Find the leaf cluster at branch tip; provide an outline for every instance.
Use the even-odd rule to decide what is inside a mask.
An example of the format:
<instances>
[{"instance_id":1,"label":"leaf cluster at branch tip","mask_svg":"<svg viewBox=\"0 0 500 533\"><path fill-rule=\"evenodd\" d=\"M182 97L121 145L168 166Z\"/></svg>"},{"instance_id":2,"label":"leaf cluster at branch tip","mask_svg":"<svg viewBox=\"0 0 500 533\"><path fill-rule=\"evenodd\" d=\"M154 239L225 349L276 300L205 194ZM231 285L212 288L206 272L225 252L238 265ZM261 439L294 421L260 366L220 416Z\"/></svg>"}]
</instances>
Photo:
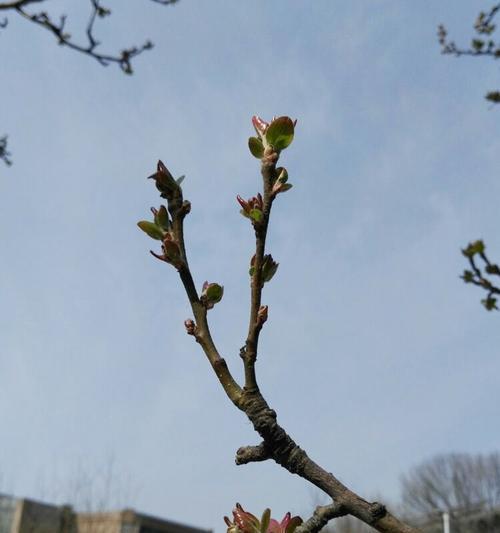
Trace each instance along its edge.
<instances>
[{"instance_id":1,"label":"leaf cluster at branch tip","mask_svg":"<svg viewBox=\"0 0 500 533\"><path fill-rule=\"evenodd\" d=\"M261 159L264 157L265 150L270 147L278 153L289 146L293 141L296 122L289 117L283 116L275 118L269 123L257 116L253 116L252 122L258 137L250 137L248 141L249 150L254 157Z\"/></svg>"}]
</instances>

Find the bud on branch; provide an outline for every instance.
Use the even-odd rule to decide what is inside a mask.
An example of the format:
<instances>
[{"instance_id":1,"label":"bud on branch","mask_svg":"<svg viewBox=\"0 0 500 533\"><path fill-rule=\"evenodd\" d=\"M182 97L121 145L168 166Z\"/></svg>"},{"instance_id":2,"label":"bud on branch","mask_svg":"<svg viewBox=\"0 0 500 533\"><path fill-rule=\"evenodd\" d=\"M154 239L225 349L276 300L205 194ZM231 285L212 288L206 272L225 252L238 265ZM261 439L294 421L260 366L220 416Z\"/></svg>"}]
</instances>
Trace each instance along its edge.
<instances>
[{"instance_id":1,"label":"bud on branch","mask_svg":"<svg viewBox=\"0 0 500 533\"><path fill-rule=\"evenodd\" d=\"M220 302L223 296L224 288L216 283L208 283L206 280L203 285L200 300L206 309L212 309L216 303Z\"/></svg>"},{"instance_id":2,"label":"bud on branch","mask_svg":"<svg viewBox=\"0 0 500 533\"><path fill-rule=\"evenodd\" d=\"M233 519L232 523L228 517L224 517L224 521L228 527L227 533L293 533L296 528L302 523L302 519L297 516L292 518L289 512L284 517L281 522L271 518L271 511L269 508L264 511L260 520L254 515L244 510L238 502L233 512Z\"/></svg>"},{"instance_id":3,"label":"bud on branch","mask_svg":"<svg viewBox=\"0 0 500 533\"><path fill-rule=\"evenodd\" d=\"M289 117L283 116L278 118L274 117L270 124L257 116L253 116L252 122L258 137L250 137L248 143L250 151L254 157L260 159L272 152L279 152L289 146L293 140L294 134L294 130L297 120L293 121Z\"/></svg>"}]
</instances>

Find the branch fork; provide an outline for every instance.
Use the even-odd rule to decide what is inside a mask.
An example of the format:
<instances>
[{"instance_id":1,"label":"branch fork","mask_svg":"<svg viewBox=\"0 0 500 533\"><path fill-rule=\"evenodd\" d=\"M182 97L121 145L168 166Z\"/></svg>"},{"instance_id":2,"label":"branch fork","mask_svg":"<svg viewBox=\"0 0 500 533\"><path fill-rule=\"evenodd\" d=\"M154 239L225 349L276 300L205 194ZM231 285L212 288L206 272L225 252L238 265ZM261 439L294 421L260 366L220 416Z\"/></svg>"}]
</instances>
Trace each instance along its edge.
<instances>
[{"instance_id":1,"label":"branch fork","mask_svg":"<svg viewBox=\"0 0 500 533\"><path fill-rule=\"evenodd\" d=\"M220 355L212 339L207 318L207 301L210 284L205 282L201 297L197 293L186 254L183 230L184 212L181 206L185 205L180 186L160 161L157 172L152 176L162 196L168 200L168 224L163 221L179 247L182 264L178 270L195 318L185 320L186 330L201 346L228 397L238 409L245 413L262 440L258 445L241 447L236 451L235 463L240 465L272 459L292 474L297 474L323 491L333 500L331 505L317 508L309 519L296 529L297 533L315 533L331 519L346 514L352 514L381 532L394 533L417 533L415 529L401 522L378 503L369 503L350 490L331 474L315 463L278 423L276 412L270 408L259 389L256 372L259 335L268 317L268 307L261 304L262 292L265 282L269 281L276 271L277 265L270 254L265 253L266 236L273 202L278 192L284 192L290 188L287 183L288 175L285 169L276 167L281 151L289 145L293 138L295 122L287 117L279 117L268 123L255 116L252 121L258 136L249 139L250 152L261 161L261 173L263 181L263 193L247 201L237 197L244 215L252 219L255 236L255 252L250 267L251 284L250 316L246 341L240 352L244 370L244 383L241 387L232 376L225 361ZM228 531L247 533L228 519ZM235 518L245 512L237 506ZM263 524L269 521L269 513L265 511ZM251 214L255 209L259 210L260 214ZM293 529L299 524L295 521Z\"/></svg>"}]
</instances>

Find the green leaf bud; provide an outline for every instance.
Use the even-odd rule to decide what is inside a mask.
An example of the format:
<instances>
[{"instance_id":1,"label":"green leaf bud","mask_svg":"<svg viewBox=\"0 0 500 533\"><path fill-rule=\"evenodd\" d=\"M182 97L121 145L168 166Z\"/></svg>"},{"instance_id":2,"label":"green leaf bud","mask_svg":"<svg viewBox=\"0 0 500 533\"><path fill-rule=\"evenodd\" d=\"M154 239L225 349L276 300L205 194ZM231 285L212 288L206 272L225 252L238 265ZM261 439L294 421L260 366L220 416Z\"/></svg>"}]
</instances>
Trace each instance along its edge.
<instances>
[{"instance_id":1,"label":"green leaf bud","mask_svg":"<svg viewBox=\"0 0 500 533\"><path fill-rule=\"evenodd\" d=\"M165 233L162 229L153 222L147 221L141 221L137 223L139 228L152 238L158 240L163 240Z\"/></svg>"},{"instance_id":2,"label":"green leaf bud","mask_svg":"<svg viewBox=\"0 0 500 533\"><path fill-rule=\"evenodd\" d=\"M273 146L275 150L280 151L288 147L293 140L295 123L291 118L284 116L274 119L270 124L265 134L266 144Z\"/></svg>"},{"instance_id":3,"label":"green leaf bud","mask_svg":"<svg viewBox=\"0 0 500 533\"><path fill-rule=\"evenodd\" d=\"M249 150L253 156L259 159L263 158L264 152L264 147L262 142L261 139L254 137L250 137L248 141Z\"/></svg>"}]
</instances>

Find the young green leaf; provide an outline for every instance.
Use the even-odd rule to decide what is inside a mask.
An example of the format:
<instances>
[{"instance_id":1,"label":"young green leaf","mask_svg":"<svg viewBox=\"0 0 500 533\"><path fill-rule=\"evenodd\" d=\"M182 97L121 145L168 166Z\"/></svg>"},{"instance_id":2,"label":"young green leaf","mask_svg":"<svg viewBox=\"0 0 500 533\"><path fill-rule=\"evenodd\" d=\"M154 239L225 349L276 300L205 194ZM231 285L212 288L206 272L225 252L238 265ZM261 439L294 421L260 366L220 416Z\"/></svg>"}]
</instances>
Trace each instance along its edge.
<instances>
[{"instance_id":1,"label":"young green leaf","mask_svg":"<svg viewBox=\"0 0 500 533\"><path fill-rule=\"evenodd\" d=\"M288 117L283 116L272 121L267 130L265 135L267 143L273 146L277 151L287 148L293 140L294 134L294 122Z\"/></svg>"},{"instance_id":2,"label":"young green leaf","mask_svg":"<svg viewBox=\"0 0 500 533\"><path fill-rule=\"evenodd\" d=\"M260 159L263 157L264 153L264 148L263 144L261 140L255 137L250 137L248 141L248 145L251 153L256 158Z\"/></svg>"},{"instance_id":3,"label":"young green leaf","mask_svg":"<svg viewBox=\"0 0 500 533\"><path fill-rule=\"evenodd\" d=\"M167 209L164 205L161 205L156 215L155 216L155 223L159 226L166 231L168 231L170 226Z\"/></svg>"},{"instance_id":4,"label":"young green leaf","mask_svg":"<svg viewBox=\"0 0 500 533\"><path fill-rule=\"evenodd\" d=\"M280 167L276 169L278 175L277 180L278 182L283 184L287 182L288 178L288 173L285 167Z\"/></svg>"},{"instance_id":5,"label":"young green leaf","mask_svg":"<svg viewBox=\"0 0 500 533\"><path fill-rule=\"evenodd\" d=\"M206 290L206 299L212 303L218 303L222 299L223 293L223 287L215 283L210 283Z\"/></svg>"},{"instance_id":6,"label":"young green leaf","mask_svg":"<svg viewBox=\"0 0 500 533\"><path fill-rule=\"evenodd\" d=\"M254 208L249 213L250 218L254 221L256 222L260 222L261 221L263 216L263 212L260 209Z\"/></svg>"},{"instance_id":7,"label":"young green leaf","mask_svg":"<svg viewBox=\"0 0 500 533\"><path fill-rule=\"evenodd\" d=\"M261 518L260 525L260 533L267 533L271 515L271 511L268 507L263 513Z\"/></svg>"},{"instance_id":8,"label":"young green leaf","mask_svg":"<svg viewBox=\"0 0 500 533\"><path fill-rule=\"evenodd\" d=\"M479 254L484 253L485 247L484 243L481 239L476 241L469 244L466 248L462 250L463 255L470 258L474 257L475 254Z\"/></svg>"},{"instance_id":9,"label":"young green leaf","mask_svg":"<svg viewBox=\"0 0 500 533\"><path fill-rule=\"evenodd\" d=\"M154 223L149 221L141 221L137 223L139 228L152 238L158 240L163 240L164 235L164 231L158 226Z\"/></svg>"}]
</instances>

